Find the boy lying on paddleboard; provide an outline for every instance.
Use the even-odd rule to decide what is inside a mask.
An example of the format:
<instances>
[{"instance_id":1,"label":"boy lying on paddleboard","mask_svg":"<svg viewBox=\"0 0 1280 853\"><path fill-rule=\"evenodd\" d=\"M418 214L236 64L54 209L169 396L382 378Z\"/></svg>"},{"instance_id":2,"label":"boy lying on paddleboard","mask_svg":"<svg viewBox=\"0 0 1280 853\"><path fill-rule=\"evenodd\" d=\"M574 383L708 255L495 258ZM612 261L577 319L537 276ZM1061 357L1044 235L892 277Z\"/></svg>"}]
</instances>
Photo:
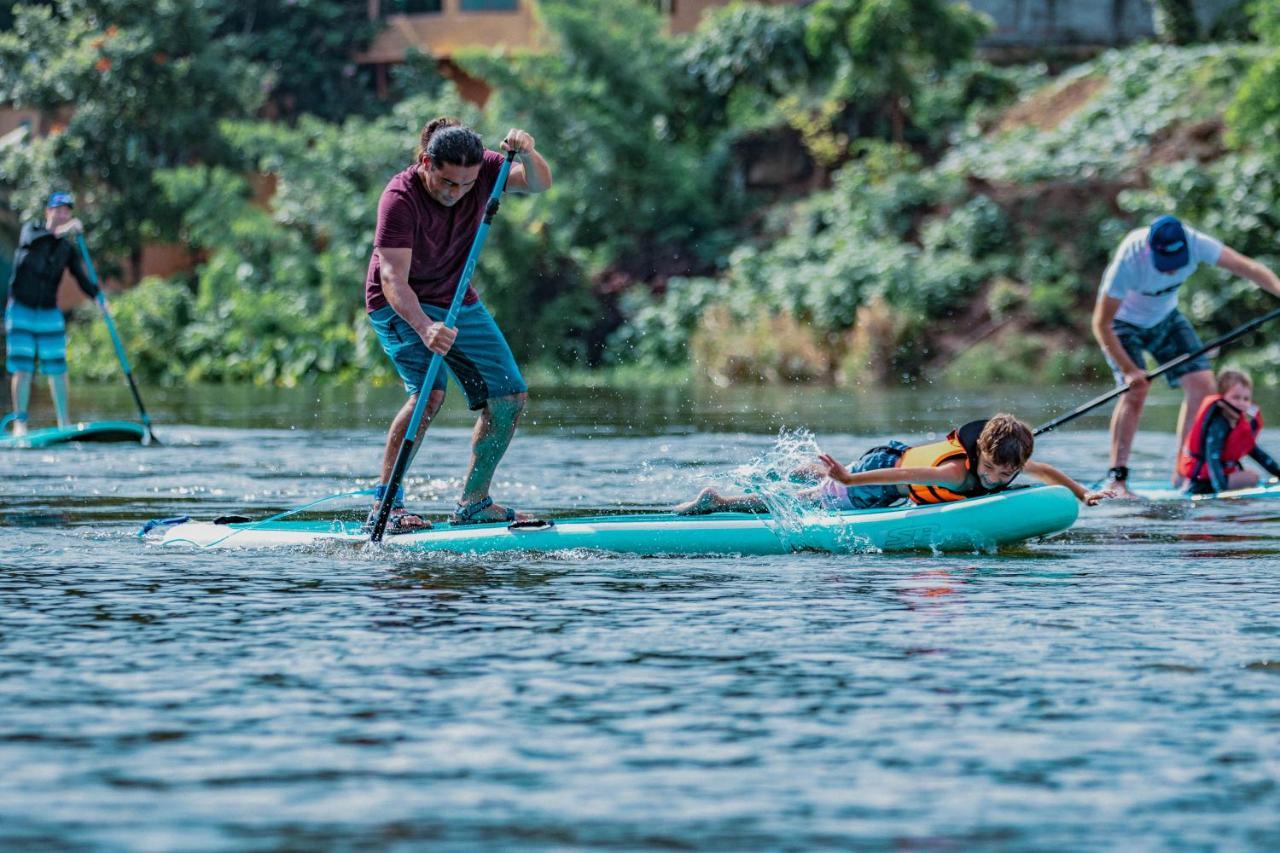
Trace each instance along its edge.
<instances>
[{"instance_id":1,"label":"boy lying on paddleboard","mask_svg":"<svg viewBox=\"0 0 1280 853\"><path fill-rule=\"evenodd\" d=\"M905 499L917 504L939 503L994 493L1007 489L1022 470L1046 483L1065 486L1085 505L1094 505L1112 493L1089 490L1052 465L1030 460L1035 441L1031 429L1012 415L1000 413L987 420L972 421L949 433L945 440L914 446L894 440L866 451L850 470L828 454L820 454L816 474L825 475L818 485L800 493L800 498L828 510L854 510L889 507ZM692 500L676 506L676 514L706 514L720 511L767 512L764 500L753 495L723 495L708 487Z\"/></svg>"},{"instance_id":2,"label":"boy lying on paddleboard","mask_svg":"<svg viewBox=\"0 0 1280 853\"><path fill-rule=\"evenodd\" d=\"M1257 437L1262 427L1262 415L1252 399L1252 380L1245 372L1225 368L1217 376L1217 393L1205 398L1187 431L1187 439L1178 459L1178 472L1188 480L1187 492L1191 494L1210 494L1223 491L1255 487L1259 481L1259 472L1245 469L1242 464L1243 457L1249 456L1273 476L1280 476L1280 464L1256 444Z\"/></svg>"}]
</instances>

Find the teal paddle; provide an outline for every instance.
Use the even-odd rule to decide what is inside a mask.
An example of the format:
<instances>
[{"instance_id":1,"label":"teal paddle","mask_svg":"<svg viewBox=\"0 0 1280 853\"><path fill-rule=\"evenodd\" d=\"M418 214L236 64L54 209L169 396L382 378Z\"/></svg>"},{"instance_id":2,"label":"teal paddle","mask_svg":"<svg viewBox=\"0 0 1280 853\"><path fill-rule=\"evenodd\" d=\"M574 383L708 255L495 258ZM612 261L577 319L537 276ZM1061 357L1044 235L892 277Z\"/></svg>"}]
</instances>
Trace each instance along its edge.
<instances>
[{"instance_id":1,"label":"teal paddle","mask_svg":"<svg viewBox=\"0 0 1280 853\"><path fill-rule=\"evenodd\" d=\"M1204 354L1234 341L1264 324L1280 316L1280 307L1268 313L1248 322L1202 346L1193 352L1181 355L1157 367L1144 375L1149 381L1174 368ZM1130 387L1126 384L1101 395L1075 409L1036 428L1033 435L1038 435L1055 429L1075 419L1105 403L1127 392Z\"/></svg>"},{"instance_id":2,"label":"teal paddle","mask_svg":"<svg viewBox=\"0 0 1280 853\"><path fill-rule=\"evenodd\" d=\"M404 438L398 452L369 540L375 543L381 542L397 494L414 453L415 439L435 380L443 363L443 356L433 352ZM486 240L489 228L499 208L501 194L505 189L514 151L508 151L479 226L444 322L445 327L454 328L481 250Z\"/></svg>"},{"instance_id":3,"label":"teal paddle","mask_svg":"<svg viewBox=\"0 0 1280 853\"><path fill-rule=\"evenodd\" d=\"M129 362L116 326L85 244L82 234L76 234L76 241L91 281L99 288L96 300L100 308L112 340L116 353L140 414L142 423L147 429L148 443L159 443L153 432L150 420L142 400Z\"/></svg>"}]
</instances>

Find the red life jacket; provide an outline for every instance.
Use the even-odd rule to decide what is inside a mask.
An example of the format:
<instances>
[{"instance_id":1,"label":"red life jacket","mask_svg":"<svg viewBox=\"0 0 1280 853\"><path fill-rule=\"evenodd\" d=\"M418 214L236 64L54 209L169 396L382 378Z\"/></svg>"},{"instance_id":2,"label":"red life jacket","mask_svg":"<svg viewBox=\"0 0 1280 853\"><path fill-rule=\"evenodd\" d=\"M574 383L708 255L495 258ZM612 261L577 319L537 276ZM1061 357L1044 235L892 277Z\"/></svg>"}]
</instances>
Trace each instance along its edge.
<instances>
[{"instance_id":1,"label":"red life jacket","mask_svg":"<svg viewBox=\"0 0 1280 853\"><path fill-rule=\"evenodd\" d=\"M1179 455L1178 470L1181 475L1189 479L1209 480L1204 447L1207 422L1214 412L1215 406L1219 403L1239 412L1224 401L1222 395L1214 394L1209 396L1203 401L1187 434L1186 442ZM1221 457L1224 469L1228 473L1241 469L1239 462L1254 449L1263 421L1259 411L1251 417L1240 411L1239 418L1224 442Z\"/></svg>"}]
</instances>

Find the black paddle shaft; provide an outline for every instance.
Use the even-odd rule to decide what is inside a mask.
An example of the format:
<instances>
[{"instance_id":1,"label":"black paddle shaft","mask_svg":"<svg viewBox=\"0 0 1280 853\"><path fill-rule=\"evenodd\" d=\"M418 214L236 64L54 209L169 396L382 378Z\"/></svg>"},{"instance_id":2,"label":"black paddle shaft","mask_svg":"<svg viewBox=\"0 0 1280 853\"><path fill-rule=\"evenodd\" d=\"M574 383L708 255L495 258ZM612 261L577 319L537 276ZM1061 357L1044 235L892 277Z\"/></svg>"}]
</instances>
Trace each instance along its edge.
<instances>
[{"instance_id":1,"label":"black paddle shaft","mask_svg":"<svg viewBox=\"0 0 1280 853\"><path fill-rule=\"evenodd\" d=\"M1161 365L1144 375L1151 380L1184 363L1232 342L1273 319L1280 317L1280 307L1227 333L1192 352L1181 355ZM1033 434L1037 436L1055 429L1079 417L1097 407L1131 390L1126 384L1097 397L1074 410L1050 421L1036 428Z\"/></svg>"},{"instance_id":2,"label":"black paddle shaft","mask_svg":"<svg viewBox=\"0 0 1280 853\"><path fill-rule=\"evenodd\" d=\"M134 399L147 430L150 443L160 443L153 432L148 415L142 400L135 380L131 370L125 374Z\"/></svg>"}]
</instances>

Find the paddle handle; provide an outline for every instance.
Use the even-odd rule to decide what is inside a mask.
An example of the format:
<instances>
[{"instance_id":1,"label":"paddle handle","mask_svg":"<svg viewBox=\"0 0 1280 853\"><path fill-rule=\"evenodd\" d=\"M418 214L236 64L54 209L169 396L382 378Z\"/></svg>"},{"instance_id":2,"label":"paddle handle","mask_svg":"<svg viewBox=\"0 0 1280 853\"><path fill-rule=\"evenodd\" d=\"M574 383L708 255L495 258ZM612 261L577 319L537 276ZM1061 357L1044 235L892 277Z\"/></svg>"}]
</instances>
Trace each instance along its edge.
<instances>
[{"instance_id":1,"label":"paddle handle","mask_svg":"<svg viewBox=\"0 0 1280 853\"><path fill-rule=\"evenodd\" d=\"M1149 381L1180 365L1234 341L1264 324L1280 316L1280 307L1248 322L1202 346L1195 351L1178 356L1146 373L1145 377ZM1032 434L1037 436L1055 429L1085 414L1103 404L1127 392L1130 388L1127 383L1101 395L1075 409L1036 428Z\"/></svg>"},{"instance_id":2,"label":"paddle handle","mask_svg":"<svg viewBox=\"0 0 1280 853\"><path fill-rule=\"evenodd\" d=\"M422 383L419 387L418 397L404 438L398 451L370 537L371 542L377 543L382 540L394 501L413 456L416 438L431 390L443 363L443 355L433 352ZM454 328L481 250L485 244L490 226L499 209L501 196L505 189L510 167L516 152L508 151L489 199L444 321L445 327Z\"/></svg>"}]
</instances>

